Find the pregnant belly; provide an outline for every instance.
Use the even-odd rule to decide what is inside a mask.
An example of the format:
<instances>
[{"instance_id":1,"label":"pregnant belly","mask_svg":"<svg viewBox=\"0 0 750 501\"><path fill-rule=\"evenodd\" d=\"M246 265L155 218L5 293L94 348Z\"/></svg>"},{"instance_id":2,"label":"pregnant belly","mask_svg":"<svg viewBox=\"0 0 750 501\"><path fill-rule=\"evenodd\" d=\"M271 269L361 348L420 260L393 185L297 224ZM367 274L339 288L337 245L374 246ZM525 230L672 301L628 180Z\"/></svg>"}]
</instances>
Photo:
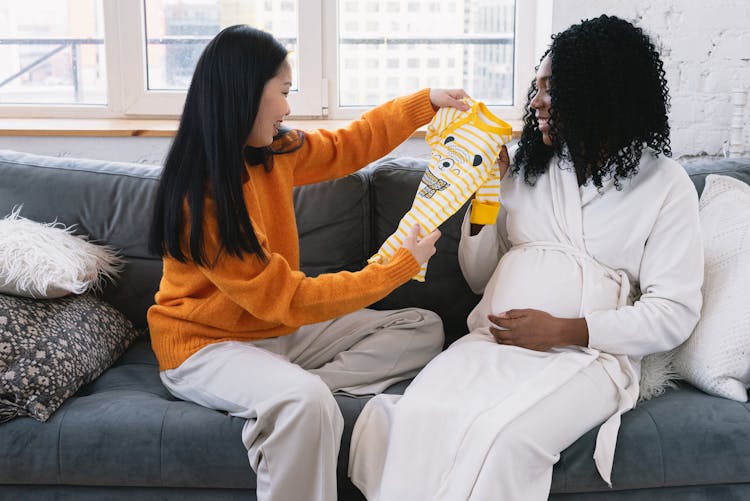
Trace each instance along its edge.
<instances>
[{"instance_id":1,"label":"pregnant belly","mask_svg":"<svg viewBox=\"0 0 750 501\"><path fill-rule=\"evenodd\" d=\"M489 299L489 306L494 313L517 308L527 308L543 310L555 316L566 318L580 317L583 281L582 268L576 258L559 251L532 249L521 249L506 254L500 262L485 292L485 299Z\"/></svg>"},{"instance_id":2,"label":"pregnant belly","mask_svg":"<svg viewBox=\"0 0 750 501\"><path fill-rule=\"evenodd\" d=\"M469 330L489 327L488 314L496 314L512 309L537 309L562 318L579 318L592 311L617 308L620 286L602 268L585 258L576 257L558 249L528 247L514 249L504 255L487 285L483 297L468 319Z\"/></svg>"}]
</instances>

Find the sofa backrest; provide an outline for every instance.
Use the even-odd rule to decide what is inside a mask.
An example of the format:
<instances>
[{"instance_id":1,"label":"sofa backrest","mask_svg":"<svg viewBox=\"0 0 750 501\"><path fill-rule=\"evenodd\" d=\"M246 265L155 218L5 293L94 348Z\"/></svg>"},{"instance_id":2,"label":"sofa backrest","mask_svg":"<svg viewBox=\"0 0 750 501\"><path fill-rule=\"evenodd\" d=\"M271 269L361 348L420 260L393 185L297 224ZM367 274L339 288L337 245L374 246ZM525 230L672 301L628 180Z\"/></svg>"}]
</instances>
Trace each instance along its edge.
<instances>
[{"instance_id":1,"label":"sofa backrest","mask_svg":"<svg viewBox=\"0 0 750 501\"><path fill-rule=\"evenodd\" d=\"M45 156L0 149L0 217L4 217L18 206L22 206L21 217L44 223L57 221L67 226L75 225L75 234L88 236L93 242L110 245L118 249L126 264L123 272L115 284L107 283L102 296L125 314L139 328L146 327L146 311L153 302L162 272L162 260L148 251L148 230L161 167L141 164ZM361 268L370 254L371 244L369 179L363 171L338 180L297 188L294 196L302 251L301 266L310 275L343 270L353 271Z\"/></svg>"},{"instance_id":2,"label":"sofa backrest","mask_svg":"<svg viewBox=\"0 0 750 501\"><path fill-rule=\"evenodd\" d=\"M371 210L369 177L365 171L360 171L351 175L331 181L296 188L294 194L294 203L298 229L300 248L300 267L310 276L344 270L355 271L362 268L370 254L371 242Z\"/></svg>"},{"instance_id":3,"label":"sofa backrest","mask_svg":"<svg viewBox=\"0 0 750 501\"><path fill-rule=\"evenodd\" d=\"M373 306L379 309L394 309L412 306L424 308L438 313L443 321L446 337L445 342L446 346L467 332L466 318L480 298L472 292L463 277L458 264L458 247L461 226L467 204L440 226L441 236L436 245L437 253L430 259L425 282L409 281ZM374 254L382 244L396 229L402 217L410 208L420 181L428 164L428 160L401 157L383 159L366 169L370 179L372 211L372 244L369 255Z\"/></svg>"},{"instance_id":4,"label":"sofa backrest","mask_svg":"<svg viewBox=\"0 0 750 501\"><path fill-rule=\"evenodd\" d=\"M127 263L118 283L106 285L103 296L142 329L146 324L145 316L158 287L162 268L160 259L148 251L148 228L160 171L159 167L138 164L45 156L0 150L0 217L10 213L14 207L22 205L21 217L41 222L58 221L66 225L76 225L75 233L86 235L95 242L112 245L119 250ZM345 270L354 271L362 268L368 259L395 229L401 216L409 207L426 164L425 160L389 158L344 178L296 189L294 196L301 250L301 267L309 275ZM382 309L418 306L437 311L442 317L452 340L465 332L465 317L478 298L472 294L461 277L456 260L460 220L457 215L443 225L443 235L438 244L438 251L431 261L427 283L409 282L373 307Z\"/></svg>"},{"instance_id":5,"label":"sofa backrest","mask_svg":"<svg viewBox=\"0 0 750 501\"><path fill-rule=\"evenodd\" d=\"M161 275L161 260L147 251L148 229L160 168L138 164L52 157L0 150L0 218L10 213L15 206L23 205L21 216L41 222L58 221L66 225L77 225L76 233L88 235L94 241L111 245L119 249L126 261L125 270L118 282L105 288L103 297L123 312L139 327L145 327L146 310L152 303ZM425 159L399 157L383 159L354 174L338 180L297 188L294 195L301 249L301 267L309 275L345 270L358 271L396 228L400 219L409 208L427 163ZM441 225L442 236L438 242L436 255L430 261L426 283L410 281L373 306L379 310L416 306L435 311L442 317L446 332L446 344L466 333L466 317L479 299L468 287L461 275L457 260L460 226L465 208ZM707 173L730 174L750 184L750 158L695 161L685 166L700 193Z\"/></svg>"},{"instance_id":6,"label":"sofa backrest","mask_svg":"<svg viewBox=\"0 0 750 501\"><path fill-rule=\"evenodd\" d=\"M724 175L736 178L750 185L750 157L745 157L741 158L704 159L700 158L687 162L682 162L696 187L697 193L701 194L705 185L705 178L710 174Z\"/></svg>"},{"instance_id":7,"label":"sofa backrest","mask_svg":"<svg viewBox=\"0 0 750 501\"><path fill-rule=\"evenodd\" d=\"M145 311L152 302L162 269L161 261L148 252L147 245L149 217L155 195L160 168L144 165L35 155L10 151L0 151L0 217L8 215L15 206L22 206L19 216L45 223L57 221L66 225L76 225L75 234L87 235L94 243L108 244L118 249L126 262L125 268L116 286L108 284L105 288L103 297L124 313L140 328L145 327Z\"/></svg>"}]
</instances>

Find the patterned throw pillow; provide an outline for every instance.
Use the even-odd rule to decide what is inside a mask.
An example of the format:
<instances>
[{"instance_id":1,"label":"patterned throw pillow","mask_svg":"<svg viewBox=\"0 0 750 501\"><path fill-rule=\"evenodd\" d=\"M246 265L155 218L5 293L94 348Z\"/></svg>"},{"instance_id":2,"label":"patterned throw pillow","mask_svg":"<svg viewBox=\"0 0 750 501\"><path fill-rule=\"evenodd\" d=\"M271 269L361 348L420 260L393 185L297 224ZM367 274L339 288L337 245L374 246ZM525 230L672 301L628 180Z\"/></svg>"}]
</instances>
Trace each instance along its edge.
<instances>
[{"instance_id":1,"label":"patterned throw pillow","mask_svg":"<svg viewBox=\"0 0 750 501\"><path fill-rule=\"evenodd\" d=\"M123 314L107 303L91 295L69 296L64 298L39 300L0 294L0 423L21 416L29 416L40 421L46 421L57 408L83 385L95 379L117 359L140 333Z\"/></svg>"}]
</instances>

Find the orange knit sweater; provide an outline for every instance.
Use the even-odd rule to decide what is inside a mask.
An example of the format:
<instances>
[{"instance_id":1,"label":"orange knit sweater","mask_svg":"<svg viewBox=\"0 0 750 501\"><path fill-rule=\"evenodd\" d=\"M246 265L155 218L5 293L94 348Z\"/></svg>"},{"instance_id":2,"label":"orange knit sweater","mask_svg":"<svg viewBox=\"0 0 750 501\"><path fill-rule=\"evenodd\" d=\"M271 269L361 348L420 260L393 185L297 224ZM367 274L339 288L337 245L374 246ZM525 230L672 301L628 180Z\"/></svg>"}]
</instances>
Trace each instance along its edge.
<instances>
[{"instance_id":1,"label":"orange knit sweater","mask_svg":"<svg viewBox=\"0 0 750 501\"><path fill-rule=\"evenodd\" d=\"M205 248L207 257L220 255L213 267L201 267L190 261L182 263L168 256L164 258L162 280L153 305L148 312L148 321L153 348L162 370L175 368L195 352L212 343L233 340L253 340L289 334L301 326L331 319L360 309L382 298L418 272L419 266L410 252L402 249L386 264L371 264L356 272L343 272L310 278L299 270L299 245L293 203L293 187L342 177L385 155L409 137L416 128L429 122L435 113L429 99L429 90L425 89L412 95L394 99L368 112L345 128L335 131L318 130L306 132L303 146L295 152L275 156L271 173L258 166L248 167L249 180L243 186L244 199L256 234L268 258L265 263L254 255L245 255L242 259L219 252L218 231L213 200L205 199Z\"/></svg>"}]
</instances>

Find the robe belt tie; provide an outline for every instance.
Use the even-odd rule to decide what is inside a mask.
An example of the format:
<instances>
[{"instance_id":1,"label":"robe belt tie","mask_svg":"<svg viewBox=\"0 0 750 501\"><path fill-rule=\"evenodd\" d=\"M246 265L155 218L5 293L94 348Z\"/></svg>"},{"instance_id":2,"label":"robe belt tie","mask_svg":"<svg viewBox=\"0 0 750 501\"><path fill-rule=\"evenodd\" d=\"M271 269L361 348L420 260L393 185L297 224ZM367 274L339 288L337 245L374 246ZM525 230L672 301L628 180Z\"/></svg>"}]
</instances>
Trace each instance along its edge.
<instances>
[{"instance_id":1,"label":"robe belt tie","mask_svg":"<svg viewBox=\"0 0 750 501\"><path fill-rule=\"evenodd\" d=\"M602 424L598 432L594 456L596 466L603 480L611 487L611 473L617 436L621 421L621 414L635 406L639 388L637 375L626 357L608 354L586 346L583 350L596 357L601 363L618 390L619 402L617 411ZM599 278L603 275L618 284L619 291L617 308L624 306L631 302L630 281L624 271L611 268L601 263L586 252L572 245L556 242L537 241L516 245L508 252L536 249L543 250L558 251L575 258L579 263L583 271L583 280L581 298L581 317L585 316L586 300L591 280ZM618 383L619 377L623 372L631 379L626 387Z\"/></svg>"}]
</instances>

